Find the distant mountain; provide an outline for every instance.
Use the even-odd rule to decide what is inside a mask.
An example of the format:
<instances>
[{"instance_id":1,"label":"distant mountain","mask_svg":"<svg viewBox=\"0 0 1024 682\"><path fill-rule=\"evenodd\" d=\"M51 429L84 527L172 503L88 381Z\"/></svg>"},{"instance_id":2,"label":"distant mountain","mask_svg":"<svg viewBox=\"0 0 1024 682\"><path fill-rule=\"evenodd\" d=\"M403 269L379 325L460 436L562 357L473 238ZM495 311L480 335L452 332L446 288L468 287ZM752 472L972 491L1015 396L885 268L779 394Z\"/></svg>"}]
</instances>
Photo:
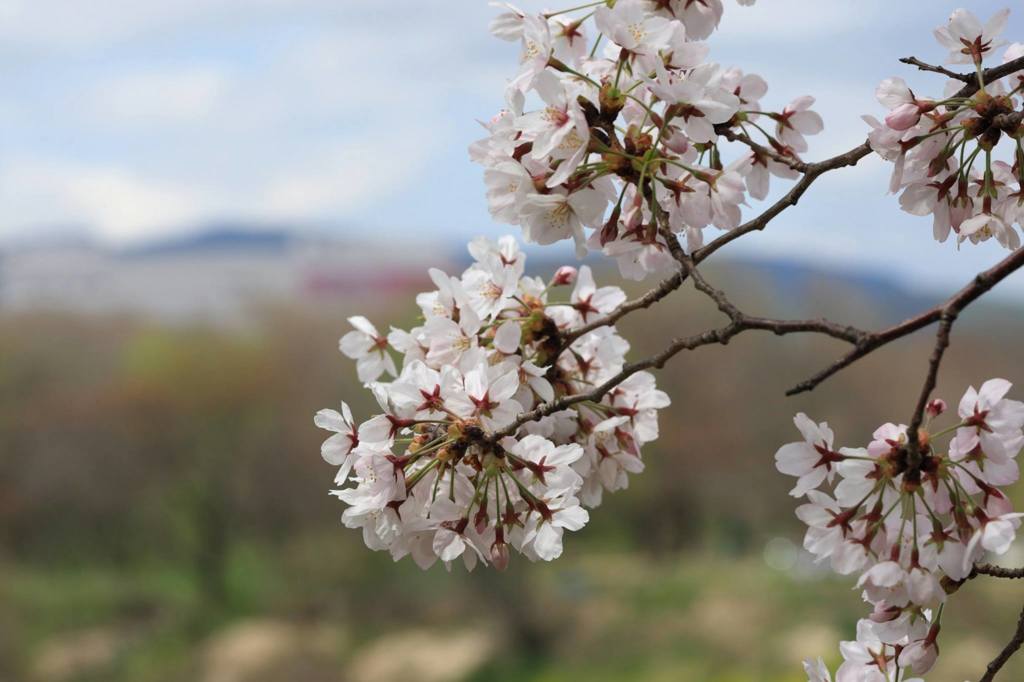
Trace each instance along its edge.
<instances>
[{"instance_id":1,"label":"distant mountain","mask_svg":"<svg viewBox=\"0 0 1024 682\"><path fill-rule=\"evenodd\" d=\"M294 230L283 228L258 229L242 224L224 224L210 226L192 234L177 236L147 243L121 250L120 254L127 257L146 257L194 252L225 251L239 250L283 251L301 237L297 236Z\"/></svg>"},{"instance_id":2,"label":"distant mountain","mask_svg":"<svg viewBox=\"0 0 1024 682\"><path fill-rule=\"evenodd\" d=\"M88 313L122 310L166 318L233 318L254 301L269 299L315 302L395 292L412 292L428 287L427 268L439 267L455 275L471 262L463 243L429 238L386 241L374 238L351 239L312 230L301 231L289 226L253 226L238 222L211 225L186 235L163 239L125 248L109 248L70 234L67 239L48 238L9 247L0 254L0 309L62 308ZM913 292L897 279L882 273L817 267L802 261L747 257L718 260L708 268L723 268L736 287L752 283L778 300L771 310L773 315L829 314L814 307L823 286L840 295L838 300L864 303L883 322L900 320L936 304L943 296ZM575 259L567 249L529 249L528 273L543 274ZM603 282L614 282L614 264L597 254L587 259ZM1006 317L1005 306L986 304L987 314Z\"/></svg>"},{"instance_id":3,"label":"distant mountain","mask_svg":"<svg viewBox=\"0 0 1024 682\"><path fill-rule=\"evenodd\" d=\"M334 305L347 300L418 291L428 285L427 266L438 266L452 270L449 249L426 241L402 240L391 243L359 241L310 232L222 224L182 236L125 248L62 241L33 244L0 252L0 311L57 310L88 314L129 313L172 322L206 321L216 324L244 323L261 303Z\"/></svg>"},{"instance_id":4,"label":"distant mountain","mask_svg":"<svg viewBox=\"0 0 1024 682\"><path fill-rule=\"evenodd\" d=\"M746 257L727 261L733 267L739 266L765 280L766 285L795 298L810 296L826 279L830 287L849 290L886 308L883 313L886 317L906 317L936 304L941 298L937 295L927 295L912 291L897 279L878 272L836 269L833 265L826 270L808 263L789 260L759 259Z\"/></svg>"},{"instance_id":5,"label":"distant mountain","mask_svg":"<svg viewBox=\"0 0 1024 682\"><path fill-rule=\"evenodd\" d=\"M827 269L803 261L776 258L730 257L726 255L714 259L708 266L725 268L734 274L741 272L752 275L768 290L775 292L787 301L806 301L825 280L834 288L848 291L850 295L876 301L884 310L880 311L885 318L905 317L937 303L942 295L928 295L911 290L901 281L882 272L837 268L831 264ZM560 265L573 261L570 253L557 254L550 250L541 252L530 251L528 270L536 274L552 271ZM605 268L613 272L616 266L598 254L589 256L584 261L596 270ZM467 254L460 259L460 263L468 264L470 260Z\"/></svg>"}]
</instances>

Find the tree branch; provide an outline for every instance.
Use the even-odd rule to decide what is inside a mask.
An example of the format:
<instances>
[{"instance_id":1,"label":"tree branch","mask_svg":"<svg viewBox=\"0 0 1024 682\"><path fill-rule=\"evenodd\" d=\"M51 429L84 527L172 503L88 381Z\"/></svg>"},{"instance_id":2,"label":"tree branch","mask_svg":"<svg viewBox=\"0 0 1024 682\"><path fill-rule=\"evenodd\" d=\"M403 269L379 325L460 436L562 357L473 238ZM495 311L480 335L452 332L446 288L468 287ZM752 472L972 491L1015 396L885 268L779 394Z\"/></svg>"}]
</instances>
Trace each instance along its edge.
<instances>
[{"instance_id":1,"label":"tree branch","mask_svg":"<svg viewBox=\"0 0 1024 682\"><path fill-rule=\"evenodd\" d=\"M900 58L899 62L917 67L919 70L924 71L938 73L947 76L948 78L958 80L965 83L973 83L976 79L976 74L963 74L952 71L943 67L929 64L921 61L915 57L908 57Z\"/></svg>"},{"instance_id":2,"label":"tree branch","mask_svg":"<svg viewBox=\"0 0 1024 682\"><path fill-rule=\"evenodd\" d=\"M832 170L855 165L862 159L872 152L869 143L865 142L847 152L816 163L807 164L805 173L789 192L757 217L727 232L701 248L694 251L692 257L694 263L698 264L723 246L751 232L762 230L776 217L786 209L797 204L799 200L811 185L822 175Z\"/></svg>"},{"instance_id":3,"label":"tree branch","mask_svg":"<svg viewBox=\"0 0 1024 682\"><path fill-rule=\"evenodd\" d=\"M1024 643L1024 610L1022 610L1018 620L1017 627L1012 639L1007 644L1004 648L988 665L985 673L979 680L979 682L992 682L996 675Z\"/></svg>"},{"instance_id":4,"label":"tree branch","mask_svg":"<svg viewBox=\"0 0 1024 682\"><path fill-rule=\"evenodd\" d=\"M756 218L723 235L704 247L695 251L691 256L693 264L700 263L722 246L747 233L762 229L787 208L794 205L818 177L829 171L848 166L852 166L871 152L867 142L843 154L813 164L799 163L806 173L788 193ZM600 327L611 325L629 313L639 309L646 309L680 286L685 281L686 273L676 273L636 300L626 302L610 314L570 333L559 349L559 354L578 338ZM670 237L666 237L670 251L678 246L678 240L670 233ZM762 147L751 140L752 149ZM772 154L776 152L762 148Z\"/></svg>"},{"instance_id":5,"label":"tree branch","mask_svg":"<svg viewBox=\"0 0 1024 682\"><path fill-rule=\"evenodd\" d=\"M544 403L532 410L521 414L509 425L489 435L486 440L494 444L505 436L513 435L523 424L538 420L582 402L597 401L632 375L647 369L660 368L673 356L684 350L691 350L705 345L718 344L725 344L739 331L732 323L721 328L707 331L692 336L676 338L660 353L644 360L626 364L620 372L588 392L564 396L556 400Z\"/></svg>"},{"instance_id":6,"label":"tree branch","mask_svg":"<svg viewBox=\"0 0 1024 682\"><path fill-rule=\"evenodd\" d=\"M989 84L999 79L1017 72L1024 70L1024 56L983 71L984 83ZM972 76L970 81L956 93L951 97L958 98L969 97L978 92L980 88L976 78Z\"/></svg>"},{"instance_id":7,"label":"tree branch","mask_svg":"<svg viewBox=\"0 0 1024 682\"><path fill-rule=\"evenodd\" d=\"M707 345L719 344L725 345L734 337L744 332L753 330L770 331L777 335L784 335L796 333L813 333L822 334L854 344L859 344L868 333L853 327L841 325L825 320L780 320L751 316L742 312L726 298L724 293L710 285L697 270L688 256L681 254L679 282L691 279L697 289L712 299L729 319L728 325L690 336L676 338L662 352L643 360L626 364L621 371L590 391L566 396L543 404L530 411L521 414L509 425L486 436L489 443L495 443L505 436L513 435L523 424L538 420L582 402L597 401L635 373L648 369L661 369L669 359L684 350L691 350ZM683 253L677 241L673 250ZM672 282L674 278L668 278L662 285Z\"/></svg>"},{"instance_id":8,"label":"tree branch","mask_svg":"<svg viewBox=\"0 0 1024 682\"><path fill-rule=\"evenodd\" d=\"M605 316L563 335L562 343L558 352L554 355L558 356L576 340L588 333L602 327L612 325L626 315L636 310L649 308L649 307L680 287L684 279L682 273L678 272L664 280L656 287L637 299L625 302L612 312Z\"/></svg>"},{"instance_id":9,"label":"tree branch","mask_svg":"<svg viewBox=\"0 0 1024 682\"><path fill-rule=\"evenodd\" d=\"M714 301L719 310L743 330L757 330L770 331L778 335L784 335L792 333L818 333L855 344L860 343L868 333L848 325L841 325L824 319L808 320L784 320L752 316L742 312L729 300L724 292L712 286L697 269L690 258L685 255L681 249L673 252L686 275L693 280L695 288Z\"/></svg>"},{"instance_id":10,"label":"tree branch","mask_svg":"<svg viewBox=\"0 0 1024 682\"><path fill-rule=\"evenodd\" d=\"M793 169L798 172L806 173L810 165L794 155L786 155L756 142L744 132L735 130L726 124L716 126L716 131L728 140L746 145L757 155L770 158Z\"/></svg>"},{"instance_id":11,"label":"tree branch","mask_svg":"<svg viewBox=\"0 0 1024 682\"><path fill-rule=\"evenodd\" d=\"M939 368L946 349L949 347L951 330L960 311L947 308L940 313L940 321L936 336L935 346L929 361L929 367L925 382L919 395L918 401L907 429L908 439L908 447L912 461L910 465L916 471L920 464L919 432L930 396L936 385Z\"/></svg>"},{"instance_id":12,"label":"tree branch","mask_svg":"<svg viewBox=\"0 0 1024 682\"><path fill-rule=\"evenodd\" d=\"M788 396L812 390L834 374L882 346L941 320L944 315L952 315L953 320L967 306L988 291L999 282L1024 265L1024 249L1018 249L991 268L978 274L970 283L945 302L933 308L890 328L868 335L850 352L817 374L787 391ZM952 326L952 318L948 326Z\"/></svg>"},{"instance_id":13,"label":"tree branch","mask_svg":"<svg viewBox=\"0 0 1024 682\"><path fill-rule=\"evenodd\" d=\"M989 564L982 564L974 567L974 574L1007 579L1024 579L1024 568L1009 568L997 566Z\"/></svg>"},{"instance_id":14,"label":"tree branch","mask_svg":"<svg viewBox=\"0 0 1024 682\"><path fill-rule=\"evenodd\" d=\"M763 230L775 217L796 204L818 177L832 170L855 165L872 151L868 141L842 154L814 163L794 162L755 142L744 134L725 131L724 136L804 172L802 177L787 193L758 216L721 236L689 255L685 254L675 235L662 227L669 250L680 265L680 271L637 299L625 303L608 315L566 335L559 349L559 354L586 333L614 323L631 312L649 307L680 287L688 277L694 280L696 288L709 297L730 320L729 325L692 336L676 338L663 352L644 360L626 364L619 373L588 392L562 397L520 415L508 426L486 437L492 443L515 432L521 426L582 402L598 400L630 376L645 369L660 368L677 353L712 344L726 344L734 336L748 330L771 331L777 335L796 333L818 333L852 343L854 349L815 376L787 391L787 396L811 390L833 374L880 347L938 321L942 321L924 386L911 424L915 442L925 406L937 380L937 375L953 323L960 311L1024 263L1024 250L1019 250L992 268L978 275L973 282L943 304L882 332L871 333L825 320L781 320L750 316L738 310L721 291L714 288L697 272L696 266L725 245L751 232ZM1024 57L982 72L986 83L1024 69ZM952 74L966 85L953 97L970 97L980 88L972 76ZM905 62L922 68L931 66L908 57ZM924 69L949 75L940 66Z\"/></svg>"}]
</instances>

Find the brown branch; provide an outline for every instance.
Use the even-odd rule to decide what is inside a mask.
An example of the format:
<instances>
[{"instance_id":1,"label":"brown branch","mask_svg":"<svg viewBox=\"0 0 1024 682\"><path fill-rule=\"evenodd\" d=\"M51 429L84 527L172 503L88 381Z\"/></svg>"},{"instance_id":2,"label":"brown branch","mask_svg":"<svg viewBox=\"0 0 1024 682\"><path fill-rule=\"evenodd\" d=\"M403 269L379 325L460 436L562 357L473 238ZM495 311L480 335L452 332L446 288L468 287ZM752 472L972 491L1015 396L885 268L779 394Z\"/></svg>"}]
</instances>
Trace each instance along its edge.
<instances>
[{"instance_id":1,"label":"brown branch","mask_svg":"<svg viewBox=\"0 0 1024 682\"><path fill-rule=\"evenodd\" d=\"M563 334L561 346L555 356L559 355L576 340L588 333L602 327L612 325L627 314L640 309L646 309L680 287L683 281L683 275L678 272L664 280L656 287L637 299L625 302L609 314L579 328Z\"/></svg>"},{"instance_id":2,"label":"brown branch","mask_svg":"<svg viewBox=\"0 0 1024 682\"><path fill-rule=\"evenodd\" d=\"M784 320L752 316L742 312L729 300L724 292L711 286L689 258L679 249L672 251L683 271L694 283L695 288L714 301L719 310L743 330L755 330L770 331L779 336L794 333L817 333L848 342L857 345L869 334L852 326L834 323L825 319L805 320Z\"/></svg>"},{"instance_id":3,"label":"brown branch","mask_svg":"<svg viewBox=\"0 0 1024 682\"><path fill-rule=\"evenodd\" d=\"M489 435L488 440L493 443L515 432L521 426L582 402L599 399L631 375L646 369L663 367L664 363L679 352L711 344L726 344L734 336L746 330L765 330L780 335L795 333L820 333L860 345L867 334L852 327L846 327L823 320L775 320L745 315L733 307L729 325L689 337L677 338L661 353L645 360L627 364L620 372L589 392L562 397L520 415L509 425ZM727 234L689 256L684 253L675 235L666 229L663 234L674 257L681 265L680 271L640 298L625 303L608 315L570 334L560 346L559 354L584 333L612 324L630 312L648 307L679 287L689 277L696 273L695 266L724 244L748 232L761 229L788 207L796 204L799 198L819 176L828 171L855 164L871 151L865 143L847 153L807 166L807 172L789 193L752 221ZM702 278L700 286L710 287Z\"/></svg>"},{"instance_id":4,"label":"brown branch","mask_svg":"<svg viewBox=\"0 0 1024 682\"><path fill-rule=\"evenodd\" d=\"M975 566L972 575L982 575L999 578L1010 579L1024 579L1024 568L1009 568L987 564L983 564Z\"/></svg>"},{"instance_id":5,"label":"brown branch","mask_svg":"<svg viewBox=\"0 0 1024 682\"><path fill-rule=\"evenodd\" d=\"M723 246L751 232L763 230L772 220L788 208L795 205L818 177L832 170L855 165L872 152L870 144L866 141L849 151L816 163L799 163L804 174L788 193L755 218L730 231L689 255L685 254L675 235L663 228L668 247L680 266L680 271L640 298L625 303L607 316L569 334L560 346L559 354L585 333L612 324L631 312L649 307L679 287L689 277L694 279L696 287L711 298L730 319L729 325L692 336L677 338L662 352L645 360L626 364L620 372L589 392L562 397L522 414L508 426L487 436L490 443L512 434L521 426L582 402L599 399L630 376L645 369L660 368L677 353L710 344L726 344L734 336L748 330L771 331L777 335L793 333L818 333L849 342L856 348L817 375L788 391L788 395L810 390L835 373L879 347L939 320L943 320L925 387L919 400L919 413L933 389L942 355L948 343L949 331L958 313L971 302L1018 268L1024 261L1024 250L1016 252L995 267L978 275L972 284L940 306L887 330L871 334L850 326L839 325L826 320L779 320L746 315L729 302L724 293L713 288L695 271L697 265ZM1024 68L1024 57L983 72L987 83ZM746 144L755 151L776 155L744 135L726 136ZM977 83L970 80L954 97L969 97L979 90Z\"/></svg>"},{"instance_id":6,"label":"brown branch","mask_svg":"<svg viewBox=\"0 0 1024 682\"><path fill-rule=\"evenodd\" d=\"M812 164L800 163L800 167L805 170L805 174L790 191L756 218L725 234L692 254L692 262L698 265L720 247L747 233L763 229L769 222L791 206L796 205L799 199L817 178L829 171L854 165L871 152L867 142L843 154ZM568 334L560 347L558 354L564 351L574 341L583 335L598 328L610 325L634 310L647 308L681 286L686 277L686 273L676 273L636 300L626 302L610 314ZM670 251L680 247L676 238L671 233L666 238ZM760 147L751 141L752 146Z\"/></svg>"},{"instance_id":7,"label":"brown branch","mask_svg":"<svg viewBox=\"0 0 1024 682\"><path fill-rule=\"evenodd\" d=\"M941 320L946 316L950 316L954 319L966 307L1012 273L1024 265L1024 249L1018 249L991 268L978 274L970 283L943 303L899 324L879 332L869 334L850 352L817 374L786 392L788 396L812 390L834 374L882 346Z\"/></svg>"},{"instance_id":8,"label":"brown branch","mask_svg":"<svg viewBox=\"0 0 1024 682\"><path fill-rule=\"evenodd\" d=\"M692 336L676 338L661 352L644 360L626 364L620 372L588 392L570 395L542 404L530 411L520 414L512 423L488 436L487 440L493 444L506 436L513 435L523 424L538 420L582 402L600 400L603 396L634 374L647 369L660 369L673 356L684 350L691 350L705 345L718 344L726 344L739 330L732 323L721 328L707 331Z\"/></svg>"},{"instance_id":9,"label":"brown branch","mask_svg":"<svg viewBox=\"0 0 1024 682\"><path fill-rule=\"evenodd\" d=\"M1020 57L995 67L983 71L984 83L989 84L999 79L1017 72L1024 70L1024 57ZM972 76L970 81L956 93L951 97L958 98L969 97L978 92L980 88L978 84L977 79Z\"/></svg>"},{"instance_id":10,"label":"brown branch","mask_svg":"<svg viewBox=\"0 0 1024 682\"><path fill-rule=\"evenodd\" d=\"M734 337L744 332L753 330L770 331L777 335L785 335L795 333L818 333L856 344L865 332L833 323L826 320L776 320L750 316L736 310L736 317L723 327L706 331L695 335L675 338L662 352L643 360L626 364L620 372L588 392L570 395L545 403L530 411L520 414L512 423L488 436L487 440L493 443L506 436L514 434L523 424L540 419L582 402L599 400L606 394L634 374L647 369L661 369L667 361L683 350L693 350L702 346L716 344L725 345Z\"/></svg>"},{"instance_id":11,"label":"brown branch","mask_svg":"<svg viewBox=\"0 0 1024 682\"><path fill-rule=\"evenodd\" d=\"M757 217L730 231L694 252L692 256L694 263L698 264L723 246L750 232L762 230L777 216L787 208L796 204L802 196L818 177L832 170L855 165L871 152L870 144L866 141L860 145L844 153L816 163L805 164L803 176L787 194ZM1024 56L1001 65L985 70L983 74L986 84L996 80L1024 69ZM969 97L978 92L979 86L974 75L961 74L960 80L965 80L965 86L951 97L958 98Z\"/></svg>"},{"instance_id":12,"label":"brown branch","mask_svg":"<svg viewBox=\"0 0 1024 682\"><path fill-rule=\"evenodd\" d=\"M1022 610L1018 620L1016 630L1012 638L1003 649L987 666L985 674L979 680L979 682L992 682L997 674L1014 654L1019 650L1024 641L1024 610Z\"/></svg>"},{"instance_id":13,"label":"brown branch","mask_svg":"<svg viewBox=\"0 0 1024 682\"><path fill-rule=\"evenodd\" d=\"M942 310L934 348L929 360L929 369L909 425L907 429L908 439L908 450L910 454L910 468L916 471L920 465L921 459L919 444L919 430L923 422L925 412L930 396L936 385L939 369L945 352L949 345L951 330L959 313L958 309L951 309L947 307Z\"/></svg>"},{"instance_id":14,"label":"brown branch","mask_svg":"<svg viewBox=\"0 0 1024 682\"><path fill-rule=\"evenodd\" d=\"M724 124L716 127L716 131L728 140L746 145L757 155L770 158L793 169L798 172L806 173L810 165L794 155L786 155L756 142L744 132L735 130Z\"/></svg>"},{"instance_id":15,"label":"brown branch","mask_svg":"<svg viewBox=\"0 0 1024 682\"><path fill-rule=\"evenodd\" d=\"M910 57L900 58L899 62L917 67L921 71L933 72L947 76L948 78L958 80L965 83L970 83L974 82L976 78L976 74L963 74L955 72L940 66L932 65L921 61L912 56Z\"/></svg>"},{"instance_id":16,"label":"brown branch","mask_svg":"<svg viewBox=\"0 0 1024 682\"><path fill-rule=\"evenodd\" d=\"M692 257L694 263L698 264L723 246L751 232L762 230L776 217L788 208L795 205L811 185L822 175L832 170L855 165L872 151L866 140L865 142L847 152L816 163L807 164L805 173L789 192L757 217L727 232L701 248L694 251Z\"/></svg>"},{"instance_id":17,"label":"brown branch","mask_svg":"<svg viewBox=\"0 0 1024 682\"><path fill-rule=\"evenodd\" d=\"M867 333L854 327L841 325L825 320L779 320L746 315L728 300L724 293L710 285L698 271L676 242L670 250L681 255L679 281L692 280L696 288L714 301L719 308L729 319L729 324L691 336L675 338L662 352L643 360L626 364L621 371L590 391L566 396L543 404L528 412L522 413L509 425L487 436L489 442L494 443L506 436L514 434L523 424L540 419L583 402L597 401L632 375L644 370L662 368L667 361L683 350L693 350L702 346L716 344L725 345L734 337L744 332L753 330L770 331L777 335L784 335L796 333L814 333L828 336L855 344L861 343ZM672 278L662 283L671 282Z\"/></svg>"}]
</instances>

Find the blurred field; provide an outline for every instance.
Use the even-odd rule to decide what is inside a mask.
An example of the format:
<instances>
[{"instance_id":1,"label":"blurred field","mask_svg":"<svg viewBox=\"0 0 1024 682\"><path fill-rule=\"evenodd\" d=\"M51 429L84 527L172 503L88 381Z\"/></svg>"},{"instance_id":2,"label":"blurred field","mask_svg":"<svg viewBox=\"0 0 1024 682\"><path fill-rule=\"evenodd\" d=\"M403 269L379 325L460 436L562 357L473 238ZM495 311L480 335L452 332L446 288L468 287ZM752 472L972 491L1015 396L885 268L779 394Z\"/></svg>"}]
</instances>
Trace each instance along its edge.
<instances>
[{"instance_id":1,"label":"blurred field","mask_svg":"<svg viewBox=\"0 0 1024 682\"><path fill-rule=\"evenodd\" d=\"M327 495L333 471L318 458L322 434L312 426L312 414L344 397L363 418L371 408L350 363L335 350L346 316L360 311L380 325L411 326L411 295L393 293L329 306L265 304L243 328L169 327L140 319L37 313L0 316L0 681L351 680L358 682L488 680L624 680L797 681L800 658L821 655L835 665L838 639L850 638L862 605L850 582L827 577L803 558L788 483L771 466L775 448L794 438L791 416L800 409L833 425L842 444L861 445L881 421L907 419L923 375L930 339L927 333L882 351L811 394L786 400L781 393L843 350L837 342L754 334L680 358L658 377L675 402L662 420L662 438L646 454L648 470L593 514L590 526L567 540L566 556L549 566L514 560L507 574L419 569L370 552L338 520L342 507ZM1024 596L1021 585L976 581L950 601L939 666L929 680L973 679L1010 634ZM876 299L861 289L811 281L797 287L766 286L753 274L710 270L715 282L737 292L736 300L752 314L831 317L874 328L895 321L909 303L897 292ZM944 369L939 393L953 403L967 384L998 375L1022 384L1020 310L980 306L965 315ZM688 292L622 325L636 357L659 348L670 335L699 331L717 316ZM1016 664L1002 679L1022 679L1024 665Z\"/></svg>"}]
</instances>

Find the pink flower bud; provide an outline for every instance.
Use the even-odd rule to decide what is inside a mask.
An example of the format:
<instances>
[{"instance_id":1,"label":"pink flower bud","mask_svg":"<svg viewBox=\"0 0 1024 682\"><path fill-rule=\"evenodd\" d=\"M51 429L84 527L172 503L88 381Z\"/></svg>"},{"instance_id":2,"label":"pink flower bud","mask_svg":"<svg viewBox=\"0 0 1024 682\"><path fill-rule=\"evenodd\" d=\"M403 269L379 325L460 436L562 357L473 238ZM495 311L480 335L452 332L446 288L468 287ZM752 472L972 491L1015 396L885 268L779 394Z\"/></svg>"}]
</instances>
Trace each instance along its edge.
<instances>
[{"instance_id":1,"label":"pink flower bud","mask_svg":"<svg viewBox=\"0 0 1024 682\"><path fill-rule=\"evenodd\" d=\"M571 284L575 281L577 274L577 268L570 266L561 266L556 272L552 280L552 286L562 286Z\"/></svg>"},{"instance_id":2,"label":"pink flower bud","mask_svg":"<svg viewBox=\"0 0 1024 682\"><path fill-rule=\"evenodd\" d=\"M920 119L921 113L920 109L916 103L910 102L899 105L886 116L885 121L886 125L891 129L899 131L904 131L916 125Z\"/></svg>"},{"instance_id":3,"label":"pink flower bud","mask_svg":"<svg viewBox=\"0 0 1024 682\"><path fill-rule=\"evenodd\" d=\"M938 657L938 648L934 642L927 639L920 639L912 642L901 651L898 660L900 666L912 670L914 675L923 675L930 671Z\"/></svg>"},{"instance_id":4,"label":"pink flower bud","mask_svg":"<svg viewBox=\"0 0 1024 682\"><path fill-rule=\"evenodd\" d=\"M486 531L489 521L485 506L481 505L474 517L474 528L478 534L482 534Z\"/></svg>"},{"instance_id":5,"label":"pink flower bud","mask_svg":"<svg viewBox=\"0 0 1024 682\"><path fill-rule=\"evenodd\" d=\"M938 416L945 412L947 408L947 403L941 399L934 399L928 403L926 410L928 415L933 418Z\"/></svg>"},{"instance_id":6,"label":"pink flower bud","mask_svg":"<svg viewBox=\"0 0 1024 682\"><path fill-rule=\"evenodd\" d=\"M664 145L670 150L678 154L684 154L690 149L690 139L678 129L672 129L672 134L667 139L663 141Z\"/></svg>"},{"instance_id":7,"label":"pink flower bud","mask_svg":"<svg viewBox=\"0 0 1024 682\"><path fill-rule=\"evenodd\" d=\"M510 556L508 545L502 541L495 541L490 548L490 559L493 565L497 570L502 571L506 570L509 564Z\"/></svg>"}]
</instances>

